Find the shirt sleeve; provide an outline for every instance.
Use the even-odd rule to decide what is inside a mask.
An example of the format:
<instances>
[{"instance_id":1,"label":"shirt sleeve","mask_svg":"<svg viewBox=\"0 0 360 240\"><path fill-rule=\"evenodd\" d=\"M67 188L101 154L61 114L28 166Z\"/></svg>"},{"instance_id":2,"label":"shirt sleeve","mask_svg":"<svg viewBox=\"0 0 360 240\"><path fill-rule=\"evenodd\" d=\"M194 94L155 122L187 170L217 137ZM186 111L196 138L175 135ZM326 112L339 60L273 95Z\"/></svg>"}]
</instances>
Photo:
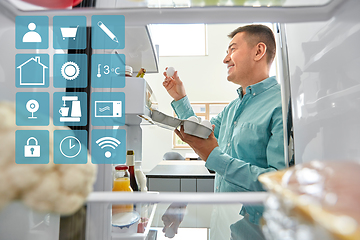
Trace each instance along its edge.
<instances>
[{"instance_id":1,"label":"shirt sleeve","mask_svg":"<svg viewBox=\"0 0 360 240\"><path fill-rule=\"evenodd\" d=\"M240 159L234 158L227 154L221 151L220 147L216 147L210 154L206 162L205 166L223 177L225 181L229 183L233 189L231 191L263 191L265 190L262 185L258 180L258 176L265 172L269 172L284 168L285 167L284 156L283 126L282 121L281 107L275 111L271 123L271 135L266 149L267 155L267 167L264 168L251 164Z\"/></svg>"},{"instance_id":2,"label":"shirt sleeve","mask_svg":"<svg viewBox=\"0 0 360 240\"><path fill-rule=\"evenodd\" d=\"M177 101L173 101L172 100L171 105L175 112L179 119L186 119L192 116L195 116L195 114L192 108L189 100L187 96L186 96L181 99Z\"/></svg>"}]
</instances>

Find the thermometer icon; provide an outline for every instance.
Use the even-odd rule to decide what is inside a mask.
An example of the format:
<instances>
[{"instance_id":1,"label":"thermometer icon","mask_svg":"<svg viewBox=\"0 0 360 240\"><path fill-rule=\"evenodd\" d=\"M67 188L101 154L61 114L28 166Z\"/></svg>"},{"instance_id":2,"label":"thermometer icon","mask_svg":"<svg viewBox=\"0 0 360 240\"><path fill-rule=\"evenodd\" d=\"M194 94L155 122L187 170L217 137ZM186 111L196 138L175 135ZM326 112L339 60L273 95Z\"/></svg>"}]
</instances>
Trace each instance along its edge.
<instances>
[{"instance_id":1,"label":"thermometer icon","mask_svg":"<svg viewBox=\"0 0 360 240\"><path fill-rule=\"evenodd\" d=\"M100 68L101 64L98 64L98 70L97 77L100 78L101 77Z\"/></svg>"},{"instance_id":2,"label":"thermometer icon","mask_svg":"<svg viewBox=\"0 0 360 240\"><path fill-rule=\"evenodd\" d=\"M109 38L113 40L113 41L118 43L118 40L116 36L111 32L107 26L100 21L97 24L105 33Z\"/></svg>"}]
</instances>

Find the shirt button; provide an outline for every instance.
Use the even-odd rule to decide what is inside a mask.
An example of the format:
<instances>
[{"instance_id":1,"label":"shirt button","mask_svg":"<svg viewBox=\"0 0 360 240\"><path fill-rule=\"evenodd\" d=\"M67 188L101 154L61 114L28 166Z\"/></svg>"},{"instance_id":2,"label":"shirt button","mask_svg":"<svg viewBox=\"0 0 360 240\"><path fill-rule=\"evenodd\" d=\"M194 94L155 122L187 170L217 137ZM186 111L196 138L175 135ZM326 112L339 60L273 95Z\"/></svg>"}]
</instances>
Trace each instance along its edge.
<instances>
[{"instance_id":1,"label":"shirt button","mask_svg":"<svg viewBox=\"0 0 360 240\"><path fill-rule=\"evenodd\" d=\"M230 143L226 144L229 146L230 146Z\"/></svg>"},{"instance_id":2,"label":"shirt button","mask_svg":"<svg viewBox=\"0 0 360 240\"><path fill-rule=\"evenodd\" d=\"M217 191L219 188L220 187L216 187Z\"/></svg>"},{"instance_id":3,"label":"shirt button","mask_svg":"<svg viewBox=\"0 0 360 240\"><path fill-rule=\"evenodd\" d=\"M257 94L253 93L254 96Z\"/></svg>"},{"instance_id":4,"label":"shirt button","mask_svg":"<svg viewBox=\"0 0 360 240\"><path fill-rule=\"evenodd\" d=\"M234 125L236 125L236 123L238 122L234 121Z\"/></svg>"}]
</instances>

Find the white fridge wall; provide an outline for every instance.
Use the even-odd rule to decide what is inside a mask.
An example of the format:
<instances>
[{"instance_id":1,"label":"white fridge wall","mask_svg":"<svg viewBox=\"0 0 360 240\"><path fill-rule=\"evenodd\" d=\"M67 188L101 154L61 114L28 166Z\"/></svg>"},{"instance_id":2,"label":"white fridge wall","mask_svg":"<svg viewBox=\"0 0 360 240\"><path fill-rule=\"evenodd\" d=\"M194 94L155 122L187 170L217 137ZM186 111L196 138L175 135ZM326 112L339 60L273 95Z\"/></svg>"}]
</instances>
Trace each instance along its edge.
<instances>
[{"instance_id":1,"label":"white fridge wall","mask_svg":"<svg viewBox=\"0 0 360 240\"><path fill-rule=\"evenodd\" d=\"M14 45L15 39L15 23L0 13L0 19L1 23L0 28L0 51L2 56L0 59L0 72L1 100L5 99L11 101L15 101L15 95L16 89L14 80L15 78L15 70L11 71L8 69L15 69L15 43Z\"/></svg>"},{"instance_id":2,"label":"white fridge wall","mask_svg":"<svg viewBox=\"0 0 360 240\"><path fill-rule=\"evenodd\" d=\"M359 75L360 65L360 50L358 46L360 38L360 1L349 1L336 11L334 17L327 21L323 22L302 23L286 24L286 30L289 59L291 95L294 127L295 159L296 164L316 159L323 160L360 160L360 150L359 146L360 138L360 110L359 106L360 100L360 79Z\"/></svg>"}]
</instances>

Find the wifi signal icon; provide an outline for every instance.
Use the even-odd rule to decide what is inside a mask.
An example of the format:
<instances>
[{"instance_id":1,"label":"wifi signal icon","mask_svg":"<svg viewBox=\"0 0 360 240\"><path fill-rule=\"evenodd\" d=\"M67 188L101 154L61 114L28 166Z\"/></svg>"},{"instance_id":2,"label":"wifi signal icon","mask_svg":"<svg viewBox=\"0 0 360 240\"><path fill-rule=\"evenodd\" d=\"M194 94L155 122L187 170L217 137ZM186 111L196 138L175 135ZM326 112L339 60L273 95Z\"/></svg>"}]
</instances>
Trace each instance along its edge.
<instances>
[{"instance_id":1,"label":"wifi signal icon","mask_svg":"<svg viewBox=\"0 0 360 240\"><path fill-rule=\"evenodd\" d=\"M97 140L96 143L102 149L109 147L114 149L120 145L121 143L118 139L111 137L102 137ZM111 151L107 151L106 150L105 155L106 158L110 158L112 154Z\"/></svg>"}]
</instances>

